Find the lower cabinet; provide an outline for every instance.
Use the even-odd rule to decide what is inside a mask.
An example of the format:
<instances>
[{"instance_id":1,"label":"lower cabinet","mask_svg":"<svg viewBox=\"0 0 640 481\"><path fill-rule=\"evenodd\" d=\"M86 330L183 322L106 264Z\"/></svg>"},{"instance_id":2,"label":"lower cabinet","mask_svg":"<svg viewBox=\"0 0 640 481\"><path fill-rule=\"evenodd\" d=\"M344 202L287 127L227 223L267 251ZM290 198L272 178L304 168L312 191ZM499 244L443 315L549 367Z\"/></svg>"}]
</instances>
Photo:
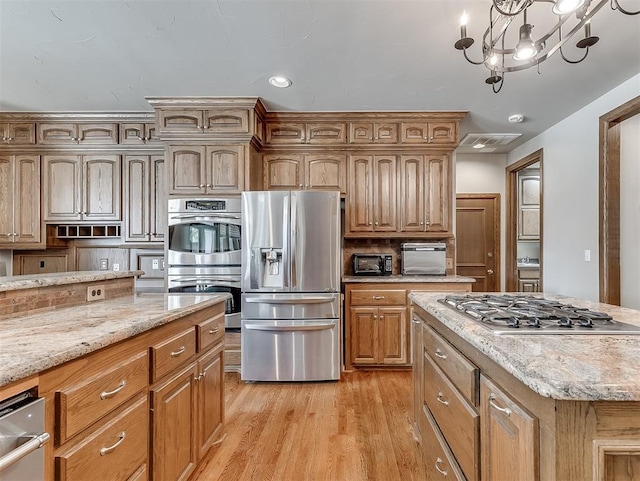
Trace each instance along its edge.
<instances>
[{"instance_id":1,"label":"lower cabinet","mask_svg":"<svg viewBox=\"0 0 640 481\"><path fill-rule=\"evenodd\" d=\"M220 439L223 425L224 411L224 366L223 355L224 347L221 342L217 347L200 358L198 362L198 373L196 391L196 403L197 423L196 434L198 459L202 458L211 447Z\"/></svg>"}]
</instances>

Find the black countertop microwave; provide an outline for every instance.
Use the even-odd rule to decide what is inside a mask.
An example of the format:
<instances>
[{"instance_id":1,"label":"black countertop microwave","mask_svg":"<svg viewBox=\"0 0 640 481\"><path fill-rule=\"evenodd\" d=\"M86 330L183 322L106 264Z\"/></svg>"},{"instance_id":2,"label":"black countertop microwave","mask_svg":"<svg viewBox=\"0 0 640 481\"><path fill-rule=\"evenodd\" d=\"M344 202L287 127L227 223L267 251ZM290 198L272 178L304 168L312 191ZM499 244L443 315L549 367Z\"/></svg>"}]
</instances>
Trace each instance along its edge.
<instances>
[{"instance_id":1,"label":"black countertop microwave","mask_svg":"<svg viewBox=\"0 0 640 481\"><path fill-rule=\"evenodd\" d=\"M354 275L362 275L377 276L392 275L392 255L384 254L353 254L352 258L353 262L353 269Z\"/></svg>"}]
</instances>

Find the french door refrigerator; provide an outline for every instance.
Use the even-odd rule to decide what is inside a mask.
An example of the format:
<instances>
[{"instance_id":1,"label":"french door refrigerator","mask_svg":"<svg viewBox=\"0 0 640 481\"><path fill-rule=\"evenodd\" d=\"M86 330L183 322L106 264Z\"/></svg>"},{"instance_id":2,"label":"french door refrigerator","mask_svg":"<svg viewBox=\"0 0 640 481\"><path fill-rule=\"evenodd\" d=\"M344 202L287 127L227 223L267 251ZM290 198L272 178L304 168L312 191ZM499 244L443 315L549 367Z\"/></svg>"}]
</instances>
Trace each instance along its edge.
<instances>
[{"instance_id":1,"label":"french door refrigerator","mask_svg":"<svg viewBox=\"0 0 640 481\"><path fill-rule=\"evenodd\" d=\"M243 230L242 242L241 379L247 381L307 381L340 379L340 278L342 268L340 206L340 193L331 191L253 191L242 193Z\"/></svg>"}]
</instances>

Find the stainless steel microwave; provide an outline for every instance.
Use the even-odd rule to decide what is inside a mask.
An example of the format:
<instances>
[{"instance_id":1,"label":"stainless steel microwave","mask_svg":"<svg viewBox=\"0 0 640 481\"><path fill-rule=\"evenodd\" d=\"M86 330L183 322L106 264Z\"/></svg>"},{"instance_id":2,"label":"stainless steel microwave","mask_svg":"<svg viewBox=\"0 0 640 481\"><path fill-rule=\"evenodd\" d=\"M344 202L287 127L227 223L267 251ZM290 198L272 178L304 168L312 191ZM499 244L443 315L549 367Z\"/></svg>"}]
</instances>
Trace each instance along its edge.
<instances>
[{"instance_id":1,"label":"stainless steel microwave","mask_svg":"<svg viewBox=\"0 0 640 481\"><path fill-rule=\"evenodd\" d=\"M375 276L392 275L392 255L384 254L353 254L352 258L353 262L353 269L354 275L370 275Z\"/></svg>"},{"instance_id":2,"label":"stainless steel microwave","mask_svg":"<svg viewBox=\"0 0 640 481\"><path fill-rule=\"evenodd\" d=\"M402 261L402 275L446 275L446 243L428 243L416 242L414 243L405 243L401 244Z\"/></svg>"}]
</instances>

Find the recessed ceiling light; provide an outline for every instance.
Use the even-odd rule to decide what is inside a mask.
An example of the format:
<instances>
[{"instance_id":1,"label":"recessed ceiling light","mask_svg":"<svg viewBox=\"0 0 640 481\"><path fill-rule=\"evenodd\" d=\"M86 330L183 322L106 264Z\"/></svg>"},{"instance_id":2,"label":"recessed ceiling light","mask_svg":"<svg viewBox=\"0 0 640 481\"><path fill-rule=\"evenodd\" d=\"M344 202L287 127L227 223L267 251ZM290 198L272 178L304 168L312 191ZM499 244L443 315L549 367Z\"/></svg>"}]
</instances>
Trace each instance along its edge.
<instances>
[{"instance_id":1,"label":"recessed ceiling light","mask_svg":"<svg viewBox=\"0 0 640 481\"><path fill-rule=\"evenodd\" d=\"M511 123L520 123L524 121L524 115L520 114L515 114L508 117L508 122Z\"/></svg>"},{"instance_id":2,"label":"recessed ceiling light","mask_svg":"<svg viewBox=\"0 0 640 481\"><path fill-rule=\"evenodd\" d=\"M275 87L280 88L286 88L292 85L292 81L289 79L285 77L281 76L274 76L268 79L269 84Z\"/></svg>"},{"instance_id":3,"label":"recessed ceiling light","mask_svg":"<svg viewBox=\"0 0 640 481\"><path fill-rule=\"evenodd\" d=\"M485 144L481 143L477 143L473 145L473 148L476 149L481 149L485 147Z\"/></svg>"}]
</instances>

